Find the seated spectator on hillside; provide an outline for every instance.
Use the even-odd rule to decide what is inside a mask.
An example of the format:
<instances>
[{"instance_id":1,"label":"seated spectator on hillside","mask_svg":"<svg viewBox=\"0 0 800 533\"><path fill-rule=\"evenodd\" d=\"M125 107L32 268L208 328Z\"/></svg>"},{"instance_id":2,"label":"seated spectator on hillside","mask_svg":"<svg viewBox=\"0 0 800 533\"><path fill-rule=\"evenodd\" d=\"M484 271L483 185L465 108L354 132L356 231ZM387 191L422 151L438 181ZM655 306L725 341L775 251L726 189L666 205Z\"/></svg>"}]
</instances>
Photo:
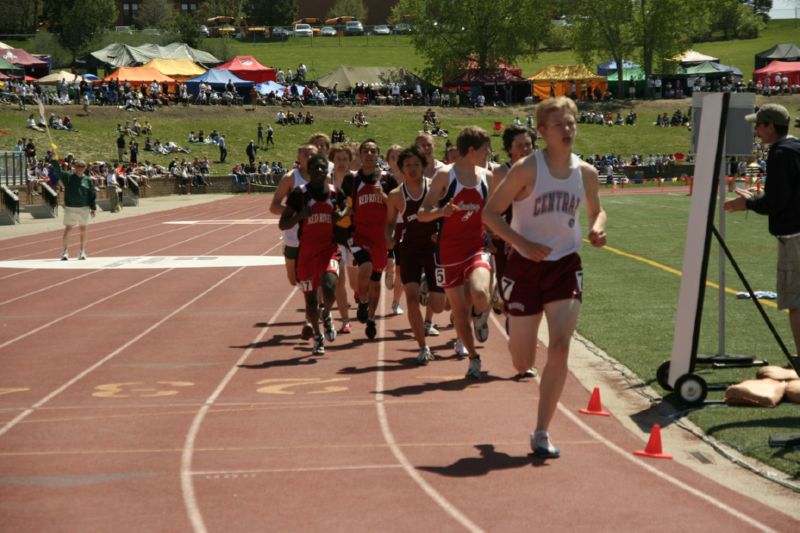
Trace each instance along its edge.
<instances>
[{"instance_id":1,"label":"seated spectator on hillside","mask_svg":"<svg viewBox=\"0 0 800 533\"><path fill-rule=\"evenodd\" d=\"M177 153L177 152L190 154L190 150L182 147L173 141L168 141L163 145L163 149L167 149L166 153Z\"/></svg>"},{"instance_id":2,"label":"seated spectator on hillside","mask_svg":"<svg viewBox=\"0 0 800 533\"><path fill-rule=\"evenodd\" d=\"M624 122L628 125L633 125L636 123L637 115L632 111L630 111L626 117Z\"/></svg>"},{"instance_id":3,"label":"seated spectator on hillside","mask_svg":"<svg viewBox=\"0 0 800 533\"><path fill-rule=\"evenodd\" d=\"M37 123L34 117L34 114L30 114L27 120L27 127L36 131L44 131L44 128L40 127Z\"/></svg>"},{"instance_id":4,"label":"seated spectator on hillside","mask_svg":"<svg viewBox=\"0 0 800 533\"><path fill-rule=\"evenodd\" d=\"M187 138L187 142L191 144L193 143L197 143L198 141L196 137L195 136L194 131L190 131L190 132Z\"/></svg>"},{"instance_id":5,"label":"seated spectator on hillside","mask_svg":"<svg viewBox=\"0 0 800 533\"><path fill-rule=\"evenodd\" d=\"M277 123L282 125L286 125L286 116L282 110L278 110L276 114L276 121Z\"/></svg>"},{"instance_id":6,"label":"seated spectator on hillside","mask_svg":"<svg viewBox=\"0 0 800 533\"><path fill-rule=\"evenodd\" d=\"M367 127L369 124L363 112L359 111L352 117L351 123L357 127Z\"/></svg>"},{"instance_id":7,"label":"seated spectator on hillside","mask_svg":"<svg viewBox=\"0 0 800 533\"><path fill-rule=\"evenodd\" d=\"M77 132L77 130L74 126L69 116L65 115L62 122L63 128L69 131L76 132Z\"/></svg>"},{"instance_id":8,"label":"seated spectator on hillside","mask_svg":"<svg viewBox=\"0 0 800 533\"><path fill-rule=\"evenodd\" d=\"M305 123L308 124L313 124L315 119L311 112L309 111L307 111L305 117Z\"/></svg>"}]
</instances>

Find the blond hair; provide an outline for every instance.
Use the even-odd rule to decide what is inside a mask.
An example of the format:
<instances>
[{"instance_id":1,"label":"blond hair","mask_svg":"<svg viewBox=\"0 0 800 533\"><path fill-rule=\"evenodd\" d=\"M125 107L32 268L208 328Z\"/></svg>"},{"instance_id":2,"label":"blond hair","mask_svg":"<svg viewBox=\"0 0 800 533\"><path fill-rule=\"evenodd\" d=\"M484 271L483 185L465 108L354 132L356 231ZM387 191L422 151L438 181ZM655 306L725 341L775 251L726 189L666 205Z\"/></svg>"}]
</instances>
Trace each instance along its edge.
<instances>
[{"instance_id":1,"label":"blond hair","mask_svg":"<svg viewBox=\"0 0 800 533\"><path fill-rule=\"evenodd\" d=\"M558 96L560 97L549 98L543 101L536 106L536 121L538 126L545 126L550 113L558 111L559 112L567 112L572 113L573 117L577 117L578 110L575 102L571 99L564 96Z\"/></svg>"}]
</instances>

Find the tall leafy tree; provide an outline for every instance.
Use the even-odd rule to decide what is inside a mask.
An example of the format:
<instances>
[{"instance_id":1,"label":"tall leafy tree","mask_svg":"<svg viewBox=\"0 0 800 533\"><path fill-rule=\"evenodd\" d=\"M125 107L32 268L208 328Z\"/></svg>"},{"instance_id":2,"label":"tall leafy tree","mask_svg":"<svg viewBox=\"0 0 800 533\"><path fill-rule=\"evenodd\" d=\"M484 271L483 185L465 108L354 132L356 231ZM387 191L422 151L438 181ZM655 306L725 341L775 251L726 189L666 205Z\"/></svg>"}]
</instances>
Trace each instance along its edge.
<instances>
[{"instance_id":1,"label":"tall leafy tree","mask_svg":"<svg viewBox=\"0 0 800 533\"><path fill-rule=\"evenodd\" d=\"M624 78L623 60L628 58L635 48L635 44L637 31L633 13L634 3L630 0L576 0L572 7L573 11L569 18L572 24L571 43L576 54L586 63L592 63L599 59L611 57L618 65L619 80ZM617 83L618 97L623 98L624 83Z\"/></svg>"},{"instance_id":2,"label":"tall leafy tree","mask_svg":"<svg viewBox=\"0 0 800 533\"><path fill-rule=\"evenodd\" d=\"M290 24L297 18L298 10L297 0L247 0L244 5L244 11L248 19L254 23L272 26L285 26Z\"/></svg>"},{"instance_id":3,"label":"tall leafy tree","mask_svg":"<svg viewBox=\"0 0 800 533\"><path fill-rule=\"evenodd\" d=\"M327 14L328 18L332 18L342 16L353 16L357 20L362 21L366 21L368 13L368 10L364 0L336 0L335 2Z\"/></svg>"},{"instance_id":4,"label":"tall leafy tree","mask_svg":"<svg viewBox=\"0 0 800 533\"><path fill-rule=\"evenodd\" d=\"M392 20L408 20L413 26L412 42L416 51L426 59L425 75L432 79L446 79L456 74L473 60L480 68L494 68L499 62L512 63L519 58L535 56L550 27L550 14L547 0L495 0L489 7L484 0L401 0L392 10Z\"/></svg>"},{"instance_id":5,"label":"tall leafy tree","mask_svg":"<svg viewBox=\"0 0 800 533\"><path fill-rule=\"evenodd\" d=\"M753 12L755 14L765 19L769 19L769 12L773 6L773 0L741 0L743 4L749 7Z\"/></svg>"},{"instance_id":6,"label":"tall leafy tree","mask_svg":"<svg viewBox=\"0 0 800 533\"><path fill-rule=\"evenodd\" d=\"M135 21L136 25L140 28L146 28L169 27L175 14L175 9L173 4L167 0L143 0L139 6Z\"/></svg>"},{"instance_id":7,"label":"tall leafy tree","mask_svg":"<svg viewBox=\"0 0 800 533\"><path fill-rule=\"evenodd\" d=\"M167 27L177 37L179 41L188 45L193 48L197 48L202 35L196 17L189 14L179 14L171 18Z\"/></svg>"},{"instance_id":8,"label":"tall leafy tree","mask_svg":"<svg viewBox=\"0 0 800 533\"><path fill-rule=\"evenodd\" d=\"M0 17L0 33L7 34L15 34L34 33L37 28L42 4L41 0L0 0L0 10L8 16Z\"/></svg>"},{"instance_id":9,"label":"tall leafy tree","mask_svg":"<svg viewBox=\"0 0 800 533\"><path fill-rule=\"evenodd\" d=\"M45 12L51 30L57 34L60 42L75 57L88 46L91 42L109 29L117 18L117 10L114 0L47 0L45 6Z\"/></svg>"},{"instance_id":10,"label":"tall leafy tree","mask_svg":"<svg viewBox=\"0 0 800 533\"><path fill-rule=\"evenodd\" d=\"M669 71L673 64L668 62L669 58L681 53L690 47L693 37L710 23L706 0L634 0L635 44L640 48L642 65L646 74Z\"/></svg>"},{"instance_id":11,"label":"tall leafy tree","mask_svg":"<svg viewBox=\"0 0 800 533\"><path fill-rule=\"evenodd\" d=\"M219 16L227 16L237 18L241 17L244 0L205 0L200 6L200 16L203 18L209 18Z\"/></svg>"}]
</instances>

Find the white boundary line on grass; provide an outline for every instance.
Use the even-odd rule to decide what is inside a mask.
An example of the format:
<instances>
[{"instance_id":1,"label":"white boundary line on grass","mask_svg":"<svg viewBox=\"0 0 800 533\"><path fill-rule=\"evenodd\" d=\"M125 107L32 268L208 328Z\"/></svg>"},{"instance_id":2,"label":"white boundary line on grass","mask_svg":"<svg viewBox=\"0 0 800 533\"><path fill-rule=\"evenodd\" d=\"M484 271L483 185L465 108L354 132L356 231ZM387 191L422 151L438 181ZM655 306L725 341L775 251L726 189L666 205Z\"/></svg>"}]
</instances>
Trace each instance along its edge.
<instances>
[{"instance_id":1,"label":"white boundary line on grass","mask_svg":"<svg viewBox=\"0 0 800 533\"><path fill-rule=\"evenodd\" d=\"M720 510L724 511L734 517L761 531L774 532L775 530L738 510L698 490L649 464L633 455L631 451L626 451L597 432L584 422L560 401L557 405L559 411L590 436L614 452L636 465L651 473L657 477L697 498L705 501ZM497 329L507 341L509 337L496 317L492 314L492 320ZM535 380L541 385L541 379L538 375Z\"/></svg>"}]
</instances>

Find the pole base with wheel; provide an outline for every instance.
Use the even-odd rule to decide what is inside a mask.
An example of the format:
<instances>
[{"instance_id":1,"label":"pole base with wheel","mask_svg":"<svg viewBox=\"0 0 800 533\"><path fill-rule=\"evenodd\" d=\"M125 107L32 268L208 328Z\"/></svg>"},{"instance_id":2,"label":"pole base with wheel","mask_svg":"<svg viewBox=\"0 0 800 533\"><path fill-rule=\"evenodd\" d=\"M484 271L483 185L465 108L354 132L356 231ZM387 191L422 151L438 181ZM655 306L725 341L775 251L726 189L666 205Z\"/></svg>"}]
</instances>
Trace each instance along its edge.
<instances>
[{"instance_id":1,"label":"pole base with wheel","mask_svg":"<svg viewBox=\"0 0 800 533\"><path fill-rule=\"evenodd\" d=\"M695 364L700 365L710 366L714 368L740 368L760 366L766 366L770 363L763 359L756 359L755 356L743 355L721 354L708 355L702 354L698 354Z\"/></svg>"},{"instance_id":2,"label":"pole base with wheel","mask_svg":"<svg viewBox=\"0 0 800 533\"><path fill-rule=\"evenodd\" d=\"M675 383L674 391L681 401L688 406L698 406L703 404L708 394L708 386L704 379L695 374L689 373L679 377Z\"/></svg>"}]
</instances>

